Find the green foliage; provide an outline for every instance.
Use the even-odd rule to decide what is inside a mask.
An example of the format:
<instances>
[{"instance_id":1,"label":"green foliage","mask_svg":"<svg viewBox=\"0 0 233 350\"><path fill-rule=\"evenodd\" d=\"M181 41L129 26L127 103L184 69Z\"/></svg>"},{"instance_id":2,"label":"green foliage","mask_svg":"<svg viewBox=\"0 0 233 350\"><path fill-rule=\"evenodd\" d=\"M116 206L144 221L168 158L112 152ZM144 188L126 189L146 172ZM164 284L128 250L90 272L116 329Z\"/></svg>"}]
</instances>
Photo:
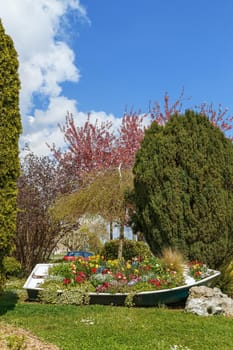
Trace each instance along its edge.
<instances>
[{"instance_id":1,"label":"green foliage","mask_svg":"<svg viewBox=\"0 0 233 350\"><path fill-rule=\"evenodd\" d=\"M20 262L13 257L11 257L6 256L3 260L4 270L7 276L18 276L20 274L21 270L21 266Z\"/></svg>"},{"instance_id":2,"label":"green foliage","mask_svg":"<svg viewBox=\"0 0 233 350\"><path fill-rule=\"evenodd\" d=\"M19 94L20 84L18 76L18 61L16 52L12 41L10 37L6 35L0 19L0 274L3 275L3 269L2 260L12 249L14 236L16 228L16 206L17 188L16 183L20 169L18 153L18 141L21 130L21 125L19 109ZM0 288L4 276L0 277Z\"/></svg>"},{"instance_id":3,"label":"green foliage","mask_svg":"<svg viewBox=\"0 0 233 350\"><path fill-rule=\"evenodd\" d=\"M233 216L233 148L231 141L224 136L220 129L211 124L205 116L197 114L188 110L183 116L173 115L165 126L159 126L155 123L147 130L140 149L137 154L134 169L134 199L136 207L136 218L135 222L138 230L142 231L154 255L160 255L164 247L178 248L189 260L201 260L213 268L219 267L233 253L233 230L232 226Z\"/></svg>"},{"instance_id":4,"label":"green foliage","mask_svg":"<svg viewBox=\"0 0 233 350\"><path fill-rule=\"evenodd\" d=\"M7 348L13 350L26 350L25 337L23 336L11 335L6 337Z\"/></svg>"},{"instance_id":5,"label":"green foliage","mask_svg":"<svg viewBox=\"0 0 233 350\"><path fill-rule=\"evenodd\" d=\"M62 219L77 220L77 217L80 217L85 214L100 215L106 220L120 222L125 222L127 203L125 197L125 193L133 187L133 176L131 170L122 170L120 174L117 170L100 172L99 174L93 173L86 177L86 179L83 183L82 187L76 192L66 195L64 195L57 199L56 204L50 209L55 218Z\"/></svg>"},{"instance_id":6,"label":"green foliage","mask_svg":"<svg viewBox=\"0 0 233 350\"><path fill-rule=\"evenodd\" d=\"M76 288L74 286L71 290L71 288L59 289L57 283L49 282L51 283L47 284L46 289L41 290L39 294L40 301L44 303L57 304L66 304L71 305L69 304L78 305L85 305L89 304L89 301L90 297L89 297L87 289L89 290L89 286L83 285Z\"/></svg>"},{"instance_id":7,"label":"green foliage","mask_svg":"<svg viewBox=\"0 0 233 350\"><path fill-rule=\"evenodd\" d=\"M141 257L143 258L151 256L151 252L150 249L146 243L142 241L124 240L123 243L123 257L126 261L131 259L135 257ZM118 251L120 240L112 240L106 242L101 252L101 256L102 255L107 259L117 259L118 257Z\"/></svg>"},{"instance_id":8,"label":"green foliage","mask_svg":"<svg viewBox=\"0 0 233 350\"><path fill-rule=\"evenodd\" d=\"M5 286L6 281L6 277L4 271L4 267L2 267L4 266L0 267L0 296L3 290L4 285Z\"/></svg>"},{"instance_id":9,"label":"green foliage","mask_svg":"<svg viewBox=\"0 0 233 350\"><path fill-rule=\"evenodd\" d=\"M221 274L216 283L217 287L218 287L225 293L233 298L233 259L231 262L226 264L221 270Z\"/></svg>"},{"instance_id":10,"label":"green foliage","mask_svg":"<svg viewBox=\"0 0 233 350\"><path fill-rule=\"evenodd\" d=\"M69 278L71 277L70 264L66 262L61 263L57 264L49 268L49 273L50 275L59 276L65 278Z\"/></svg>"}]
</instances>

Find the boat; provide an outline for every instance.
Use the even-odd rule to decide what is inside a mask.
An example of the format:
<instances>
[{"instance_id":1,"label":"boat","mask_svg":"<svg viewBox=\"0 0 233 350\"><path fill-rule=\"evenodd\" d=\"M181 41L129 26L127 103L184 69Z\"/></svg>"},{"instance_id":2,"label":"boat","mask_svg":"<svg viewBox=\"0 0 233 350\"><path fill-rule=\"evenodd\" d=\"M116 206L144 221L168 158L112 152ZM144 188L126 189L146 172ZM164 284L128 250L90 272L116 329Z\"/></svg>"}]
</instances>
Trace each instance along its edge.
<instances>
[{"instance_id":1,"label":"boat","mask_svg":"<svg viewBox=\"0 0 233 350\"><path fill-rule=\"evenodd\" d=\"M37 300L38 299L39 291L43 289L40 286L48 275L48 272L49 268L53 266L53 264L48 264L43 263L39 264L36 264L36 265L27 279L23 287L23 288L27 290L28 298L29 301Z\"/></svg>"},{"instance_id":2,"label":"boat","mask_svg":"<svg viewBox=\"0 0 233 350\"><path fill-rule=\"evenodd\" d=\"M185 301L187 298L189 293L189 289L195 286L200 286L202 285L209 286L215 278L220 275L220 271L208 269L208 276L196 281L191 276L186 276L185 280L186 284L181 286L169 289L165 289L139 292L135 293L111 293L89 292L89 304L113 305L120 306L126 305L127 298L132 297L132 305L137 306L145 307L149 306L168 305L176 304ZM39 291L42 290L41 285L48 274L48 269L54 264L37 264L24 284L23 288L27 290L28 300L31 301L39 300Z\"/></svg>"}]
</instances>

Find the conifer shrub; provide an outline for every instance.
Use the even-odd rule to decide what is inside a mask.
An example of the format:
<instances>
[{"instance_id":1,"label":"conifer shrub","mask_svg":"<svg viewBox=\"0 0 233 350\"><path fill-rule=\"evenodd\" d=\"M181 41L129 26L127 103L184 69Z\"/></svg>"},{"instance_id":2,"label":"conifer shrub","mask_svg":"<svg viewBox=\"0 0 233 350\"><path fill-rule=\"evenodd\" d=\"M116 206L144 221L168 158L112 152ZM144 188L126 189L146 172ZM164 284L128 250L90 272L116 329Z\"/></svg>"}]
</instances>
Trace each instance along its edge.
<instances>
[{"instance_id":1,"label":"conifer shrub","mask_svg":"<svg viewBox=\"0 0 233 350\"><path fill-rule=\"evenodd\" d=\"M221 270L221 274L218 278L216 282L216 286L220 288L222 291L228 295L233 298L233 260L231 261L226 263L220 270Z\"/></svg>"},{"instance_id":2,"label":"conifer shrub","mask_svg":"<svg viewBox=\"0 0 233 350\"><path fill-rule=\"evenodd\" d=\"M206 116L187 110L184 115L173 115L165 126L160 126L155 123L146 131L141 147L137 153L134 168L134 198L136 209L135 223L143 234L152 251L156 255L160 255L165 247L177 248L189 260L199 260L206 263L213 268L219 267L233 255L233 147L232 143L219 128L210 123Z\"/></svg>"},{"instance_id":3,"label":"conifer shrub","mask_svg":"<svg viewBox=\"0 0 233 350\"><path fill-rule=\"evenodd\" d=\"M19 109L19 94L20 84L18 76L18 63L17 54L10 36L6 35L0 19L0 291L5 280L3 262L3 258L11 252L13 245L13 240L16 229L17 199L17 184L16 184L20 169L19 158L18 142L21 129L21 123Z\"/></svg>"}]
</instances>

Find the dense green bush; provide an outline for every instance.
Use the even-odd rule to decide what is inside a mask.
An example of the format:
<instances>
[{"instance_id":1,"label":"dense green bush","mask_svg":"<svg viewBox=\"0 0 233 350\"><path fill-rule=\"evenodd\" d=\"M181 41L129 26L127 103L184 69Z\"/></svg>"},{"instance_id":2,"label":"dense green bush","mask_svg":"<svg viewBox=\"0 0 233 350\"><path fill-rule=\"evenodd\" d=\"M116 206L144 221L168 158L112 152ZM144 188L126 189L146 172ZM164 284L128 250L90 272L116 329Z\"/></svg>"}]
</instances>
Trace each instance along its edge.
<instances>
[{"instance_id":1,"label":"dense green bush","mask_svg":"<svg viewBox=\"0 0 233 350\"><path fill-rule=\"evenodd\" d=\"M18 61L16 52L12 41L10 37L6 35L0 19L0 290L4 280L3 258L11 251L13 244L13 238L16 230L17 186L16 184L20 169L18 151L18 142L21 129L21 125L19 109L19 94L20 84L18 76Z\"/></svg>"},{"instance_id":2,"label":"dense green bush","mask_svg":"<svg viewBox=\"0 0 233 350\"><path fill-rule=\"evenodd\" d=\"M133 258L134 257L148 257L152 254L151 253L150 249L146 243L142 241L124 240L123 243L123 257L125 260L129 260ZM118 258L118 254L119 240L111 240L107 242L106 242L101 252L101 256L102 255L107 259L116 259Z\"/></svg>"},{"instance_id":3,"label":"dense green bush","mask_svg":"<svg viewBox=\"0 0 233 350\"><path fill-rule=\"evenodd\" d=\"M21 266L20 262L13 257L10 257L6 256L5 258L4 256L3 262L4 270L7 277L12 276L18 276L20 274L21 270Z\"/></svg>"},{"instance_id":4,"label":"dense green bush","mask_svg":"<svg viewBox=\"0 0 233 350\"><path fill-rule=\"evenodd\" d=\"M221 274L217 280L215 284L218 287L225 293L232 297L233 299L233 260L224 265L220 270L221 270Z\"/></svg>"},{"instance_id":5,"label":"dense green bush","mask_svg":"<svg viewBox=\"0 0 233 350\"><path fill-rule=\"evenodd\" d=\"M233 149L232 142L224 136L220 129L211 124L205 116L187 110L184 116L173 115L165 126L159 126L155 123L147 130L140 149L137 154L134 169L135 180L134 185L134 197L136 208L136 224L143 233L154 255L161 254L163 248L168 246L179 249L189 260L197 259L207 263L211 267L218 267L233 254Z\"/></svg>"}]
</instances>

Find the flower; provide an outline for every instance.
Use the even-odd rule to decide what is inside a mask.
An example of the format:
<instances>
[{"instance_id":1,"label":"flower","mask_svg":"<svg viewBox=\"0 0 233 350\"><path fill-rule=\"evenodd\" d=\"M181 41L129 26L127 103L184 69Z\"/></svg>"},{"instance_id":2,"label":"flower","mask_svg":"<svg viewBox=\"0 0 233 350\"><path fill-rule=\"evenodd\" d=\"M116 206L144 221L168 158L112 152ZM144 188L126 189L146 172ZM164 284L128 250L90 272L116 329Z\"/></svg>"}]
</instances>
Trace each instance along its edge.
<instances>
[{"instance_id":1,"label":"flower","mask_svg":"<svg viewBox=\"0 0 233 350\"><path fill-rule=\"evenodd\" d=\"M63 284L66 285L70 284L71 283L71 279L67 278L66 277L63 281Z\"/></svg>"},{"instance_id":2,"label":"flower","mask_svg":"<svg viewBox=\"0 0 233 350\"><path fill-rule=\"evenodd\" d=\"M161 287L161 284L159 280L157 279L151 279L147 282L150 283L155 286L159 288Z\"/></svg>"},{"instance_id":3,"label":"flower","mask_svg":"<svg viewBox=\"0 0 233 350\"><path fill-rule=\"evenodd\" d=\"M115 293L120 292L136 292L149 290L173 288L181 285L185 283L184 276L182 272L175 269L175 266L167 265L157 257L151 257L147 259L135 258L128 261L109 260L105 259L101 256L92 256L87 260L79 259L71 263L66 263L58 264L49 271L49 277L59 276L64 286L71 288L80 286L84 284L86 289L91 291ZM187 264L188 272L196 281L207 276L209 272L207 266L201 262L195 260Z\"/></svg>"},{"instance_id":4,"label":"flower","mask_svg":"<svg viewBox=\"0 0 233 350\"><path fill-rule=\"evenodd\" d=\"M82 277L78 275L78 276L75 277L75 281L78 283L83 283L83 278Z\"/></svg>"},{"instance_id":5,"label":"flower","mask_svg":"<svg viewBox=\"0 0 233 350\"><path fill-rule=\"evenodd\" d=\"M208 270L207 265L197 260L195 260L188 263L189 270L189 274L196 280L199 280L207 276L208 274Z\"/></svg>"}]
</instances>

